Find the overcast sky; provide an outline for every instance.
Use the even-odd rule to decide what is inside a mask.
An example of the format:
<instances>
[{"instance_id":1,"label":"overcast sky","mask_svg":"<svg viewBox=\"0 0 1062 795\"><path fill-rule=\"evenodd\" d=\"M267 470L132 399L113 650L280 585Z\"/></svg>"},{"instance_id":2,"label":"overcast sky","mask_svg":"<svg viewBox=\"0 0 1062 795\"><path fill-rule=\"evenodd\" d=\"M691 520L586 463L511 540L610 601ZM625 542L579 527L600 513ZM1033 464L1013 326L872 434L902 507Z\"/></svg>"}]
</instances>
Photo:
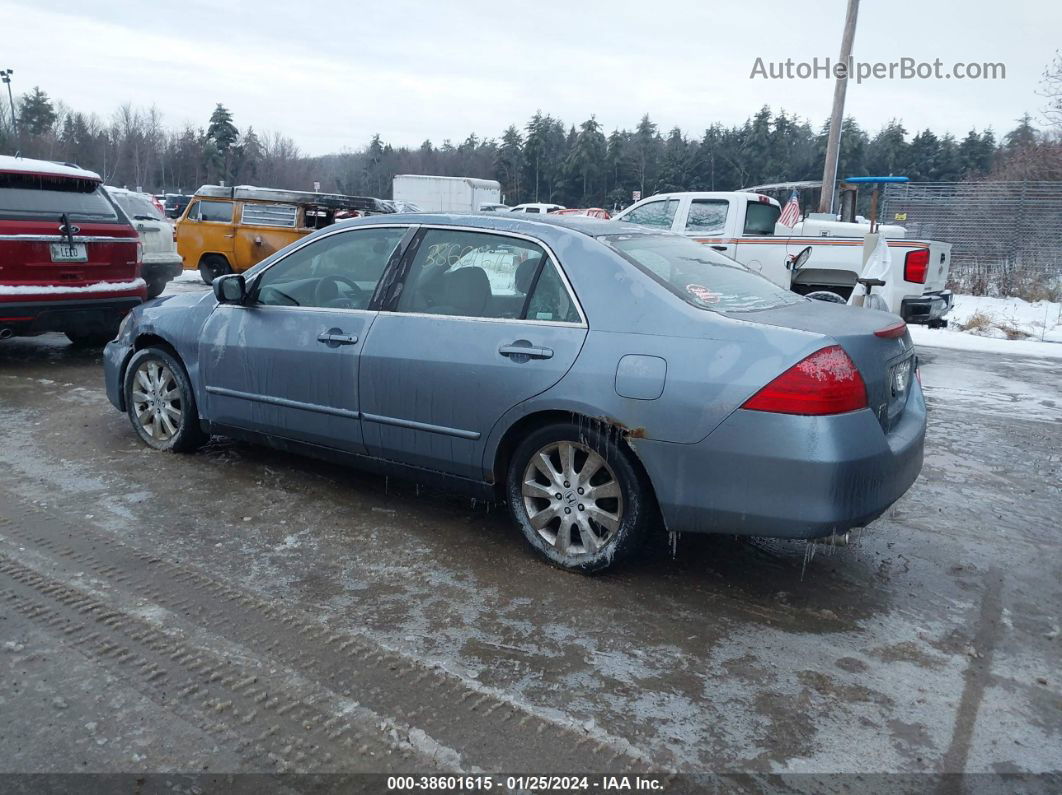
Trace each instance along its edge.
<instances>
[{"instance_id":1,"label":"overcast sky","mask_svg":"<svg viewBox=\"0 0 1062 795\"><path fill-rule=\"evenodd\" d=\"M463 140L469 133L496 138L510 122L522 124L538 109L576 124L594 113L605 128L633 127L646 111L665 131L675 125L698 137L710 123L738 124L765 104L810 119L817 128L829 114L834 81L749 79L756 59L806 61L837 57L846 0L670 0L666 2L575 0L435 0L387 0L372 2L201 2L197 0L74 3L0 0L0 68L13 68L16 92L38 85L73 108L109 116L119 104L157 105L168 125L205 124L217 101L229 107L239 128L284 132L309 155L362 147L376 131L394 145ZM1006 80L873 80L849 86L846 111L872 132L894 117L901 117L909 131L925 128L962 135L972 127L1005 133L1026 110L1035 114L1044 102L1035 93L1041 73L1062 42L1062 4L1056 0L862 0L853 56L859 61L893 61L905 56L924 61L1005 63Z\"/></svg>"}]
</instances>

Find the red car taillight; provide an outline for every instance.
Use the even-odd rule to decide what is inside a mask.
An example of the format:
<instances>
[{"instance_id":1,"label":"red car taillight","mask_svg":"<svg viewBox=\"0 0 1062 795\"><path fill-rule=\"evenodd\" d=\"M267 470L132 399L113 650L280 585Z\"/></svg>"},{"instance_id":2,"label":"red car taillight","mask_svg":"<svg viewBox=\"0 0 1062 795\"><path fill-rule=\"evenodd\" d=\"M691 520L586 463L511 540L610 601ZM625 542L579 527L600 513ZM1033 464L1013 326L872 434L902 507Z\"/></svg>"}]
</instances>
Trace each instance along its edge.
<instances>
[{"instance_id":1,"label":"red car taillight","mask_svg":"<svg viewBox=\"0 0 1062 795\"><path fill-rule=\"evenodd\" d=\"M820 350L794 365L764 387L747 401L741 408L751 410L800 415L825 415L849 412L868 407L868 402L865 384L855 364L841 347L835 345Z\"/></svg>"},{"instance_id":2,"label":"red car taillight","mask_svg":"<svg viewBox=\"0 0 1062 795\"><path fill-rule=\"evenodd\" d=\"M929 249L916 249L906 253L904 268L904 279L909 282L920 283L924 284L927 276L930 254Z\"/></svg>"},{"instance_id":3,"label":"red car taillight","mask_svg":"<svg viewBox=\"0 0 1062 795\"><path fill-rule=\"evenodd\" d=\"M899 322L875 331L874 335L880 338L891 339L903 337L906 332L907 328L905 321L899 321Z\"/></svg>"}]
</instances>

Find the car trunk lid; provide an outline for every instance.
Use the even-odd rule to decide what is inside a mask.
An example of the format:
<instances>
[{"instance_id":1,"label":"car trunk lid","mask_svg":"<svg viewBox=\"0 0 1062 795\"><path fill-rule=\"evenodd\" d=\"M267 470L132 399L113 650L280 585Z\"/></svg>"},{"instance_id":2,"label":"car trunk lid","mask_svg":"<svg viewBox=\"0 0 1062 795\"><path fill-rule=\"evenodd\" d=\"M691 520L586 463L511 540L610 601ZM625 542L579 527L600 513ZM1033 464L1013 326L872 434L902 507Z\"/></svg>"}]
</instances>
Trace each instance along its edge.
<instances>
[{"instance_id":1,"label":"car trunk lid","mask_svg":"<svg viewBox=\"0 0 1062 795\"><path fill-rule=\"evenodd\" d=\"M866 309L859 309L825 302L811 301L796 303L756 312L728 313L732 318L821 334L840 345L857 366L866 386L869 406L887 433L901 417L905 407L916 365L913 345L908 331L900 318L892 314Z\"/></svg>"}]
</instances>

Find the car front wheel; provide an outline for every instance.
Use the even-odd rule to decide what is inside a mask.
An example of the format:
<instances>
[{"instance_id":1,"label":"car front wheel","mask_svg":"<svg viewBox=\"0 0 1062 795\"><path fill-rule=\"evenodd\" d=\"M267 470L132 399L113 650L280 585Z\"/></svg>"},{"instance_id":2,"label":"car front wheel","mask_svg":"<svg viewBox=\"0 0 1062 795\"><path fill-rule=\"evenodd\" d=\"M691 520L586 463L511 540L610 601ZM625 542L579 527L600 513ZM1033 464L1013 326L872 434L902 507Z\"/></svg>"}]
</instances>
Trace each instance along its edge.
<instances>
[{"instance_id":1,"label":"car front wheel","mask_svg":"<svg viewBox=\"0 0 1062 795\"><path fill-rule=\"evenodd\" d=\"M614 434L596 428L564 423L544 427L531 433L515 450L509 469L507 489L509 503L515 519L532 547L550 562L564 569L586 573L601 571L635 552L645 539L656 512L650 486L620 439Z\"/></svg>"},{"instance_id":2,"label":"car front wheel","mask_svg":"<svg viewBox=\"0 0 1062 795\"><path fill-rule=\"evenodd\" d=\"M145 443L157 450L187 452L197 448L207 439L200 427L198 414L190 383L180 362L168 352L160 348L145 348L134 354L127 367L124 385L127 413L136 432Z\"/></svg>"},{"instance_id":3,"label":"car front wheel","mask_svg":"<svg viewBox=\"0 0 1062 795\"><path fill-rule=\"evenodd\" d=\"M199 266L199 270L202 280L209 285L218 277L232 273L232 269L225 257L220 255L205 255Z\"/></svg>"}]
</instances>

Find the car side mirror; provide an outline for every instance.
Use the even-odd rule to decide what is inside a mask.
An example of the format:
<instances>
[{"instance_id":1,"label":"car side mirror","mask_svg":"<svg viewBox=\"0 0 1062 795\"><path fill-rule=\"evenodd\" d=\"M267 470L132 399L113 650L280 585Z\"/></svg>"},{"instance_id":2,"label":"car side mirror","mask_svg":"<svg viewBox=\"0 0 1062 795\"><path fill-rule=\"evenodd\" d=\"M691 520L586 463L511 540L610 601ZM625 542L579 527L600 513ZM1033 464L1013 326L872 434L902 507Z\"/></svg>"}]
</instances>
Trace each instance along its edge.
<instances>
[{"instance_id":1,"label":"car side mirror","mask_svg":"<svg viewBox=\"0 0 1062 795\"><path fill-rule=\"evenodd\" d=\"M226 303L239 304L243 302L246 296L246 283L242 274L227 274L214 279L212 286L215 296L219 303Z\"/></svg>"},{"instance_id":2,"label":"car side mirror","mask_svg":"<svg viewBox=\"0 0 1062 795\"><path fill-rule=\"evenodd\" d=\"M791 270L795 272L804 267L810 256L812 251L812 247L808 246L798 253L792 261L791 266Z\"/></svg>"}]
</instances>

